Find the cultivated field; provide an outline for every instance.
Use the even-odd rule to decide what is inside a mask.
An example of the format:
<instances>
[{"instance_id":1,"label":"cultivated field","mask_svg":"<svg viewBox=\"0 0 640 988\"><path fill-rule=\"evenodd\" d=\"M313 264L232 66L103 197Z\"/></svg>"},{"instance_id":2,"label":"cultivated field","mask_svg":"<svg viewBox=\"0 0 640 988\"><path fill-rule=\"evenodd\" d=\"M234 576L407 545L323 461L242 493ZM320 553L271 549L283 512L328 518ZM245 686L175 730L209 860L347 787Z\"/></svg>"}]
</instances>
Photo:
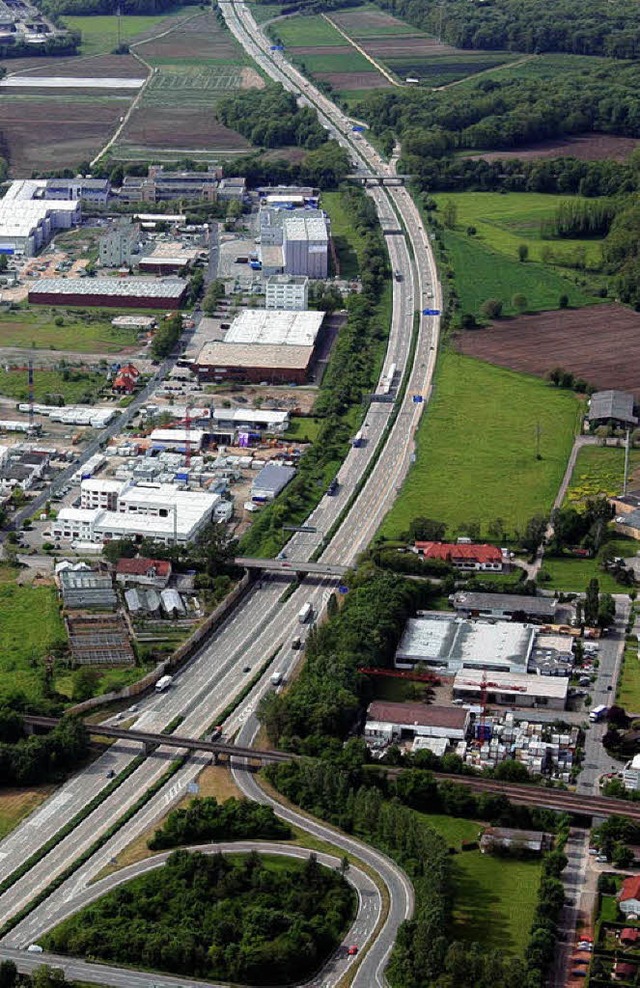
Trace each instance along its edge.
<instances>
[{"instance_id":1,"label":"cultivated field","mask_svg":"<svg viewBox=\"0 0 640 988\"><path fill-rule=\"evenodd\" d=\"M29 177L34 170L50 170L54 161L57 169L77 167L78 163L92 158L100 149L116 127L121 116L127 111L131 95L86 95L66 92L63 98L54 91L40 94L31 92L18 94L3 94L0 104L0 133L2 137L2 154L8 159L11 177Z\"/></svg>"},{"instance_id":2,"label":"cultivated field","mask_svg":"<svg viewBox=\"0 0 640 988\"><path fill-rule=\"evenodd\" d=\"M463 51L443 43L406 23L374 7L369 6L346 10L329 16L364 51L397 75L401 81L408 77L418 78L423 84L435 87L449 83L514 60L514 54L503 52L475 52Z\"/></svg>"},{"instance_id":3,"label":"cultivated field","mask_svg":"<svg viewBox=\"0 0 640 988\"><path fill-rule=\"evenodd\" d=\"M564 505L580 509L588 498L605 496L609 497L620 492L623 486L625 453L623 448L596 446L580 448L565 499ZM631 450L628 478L631 490L640 486L640 450Z\"/></svg>"},{"instance_id":4,"label":"cultivated field","mask_svg":"<svg viewBox=\"0 0 640 988\"><path fill-rule=\"evenodd\" d=\"M412 519L421 515L446 522L449 536L457 535L467 522L478 521L485 538L487 524L500 516L510 533L523 530L531 515L549 512L560 485L574 438L581 404L573 393L557 390L534 378L498 368L446 350L441 355L432 398L418 429L416 460L395 503L382 525L382 535L394 539L407 530ZM541 459L536 459L536 434L539 426Z\"/></svg>"},{"instance_id":5,"label":"cultivated field","mask_svg":"<svg viewBox=\"0 0 640 988\"><path fill-rule=\"evenodd\" d=\"M567 156L586 161L608 160L625 161L640 145L636 139L605 134L595 134L572 135L562 139L543 141L533 145L523 145L516 151L503 151L469 156L474 160L483 160L487 161L516 159L527 160L553 158Z\"/></svg>"},{"instance_id":6,"label":"cultivated field","mask_svg":"<svg viewBox=\"0 0 640 988\"><path fill-rule=\"evenodd\" d=\"M458 349L463 353L514 370L542 376L555 367L561 366L599 388L616 388L631 391L640 399L640 352L637 343L640 332L640 314L617 304L608 304L575 311L546 312L535 316L524 316L493 324L487 329L462 334L457 341Z\"/></svg>"},{"instance_id":7,"label":"cultivated field","mask_svg":"<svg viewBox=\"0 0 640 988\"><path fill-rule=\"evenodd\" d=\"M162 149L174 153L201 151L212 157L226 153L236 154L250 147L250 143L240 135L222 125L215 117L215 104L219 97L240 89L264 86L264 81L257 71L247 64L243 53L233 38L211 13L203 13L182 21L167 35L141 44L136 50L153 68L154 74L126 125L114 150L114 157L134 158L150 150Z\"/></svg>"}]
</instances>

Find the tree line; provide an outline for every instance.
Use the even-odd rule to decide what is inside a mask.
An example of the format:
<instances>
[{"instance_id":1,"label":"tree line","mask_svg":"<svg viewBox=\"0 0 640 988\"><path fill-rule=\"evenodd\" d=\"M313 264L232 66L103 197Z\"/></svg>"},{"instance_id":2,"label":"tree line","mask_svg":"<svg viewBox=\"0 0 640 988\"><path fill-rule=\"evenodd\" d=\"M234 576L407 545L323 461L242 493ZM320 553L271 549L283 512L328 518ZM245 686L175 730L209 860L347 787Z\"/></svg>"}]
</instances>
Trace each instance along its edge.
<instances>
[{"instance_id":1,"label":"tree line","mask_svg":"<svg viewBox=\"0 0 640 988\"><path fill-rule=\"evenodd\" d=\"M170 856L165 866L115 889L47 934L41 942L55 952L92 957L107 962L161 970L177 974L257 985L287 984L303 980L312 973L338 944L354 912L355 895L340 873L320 866L313 855L303 863L279 860L276 866L254 852L238 859L178 850Z\"/></svg>"},{"instance_id":2,"label":"tree line","mask_svg":"<svg viewBox=\"0 0 640 988\"><path fill-rule=\"evenodd\" d=\"M189 844L200 844L208 842L251 839L264 840L277 840L291 838L291 828L278 818L271 807L241 799L231 798L220 804L214 797L192 799L187 807L171 811L162 827L158 828L147 844L151 850L163 850Z\"/></svg>"},{"instance_id":3,"label":"tree line","mask_svg":"<svg viewBox=\"0 0 640 988\"><path fill-rule=\"evenodd\" d=\"M83 722L73 718L65 717L47 734L26 736L23 715L11 706L0 707L0 786L26 786L46 782L61 781L67 773L78 767L89 755L89 737Z\"/></svg>"},{"instance_id":4,"label":"tree line","mask_svg":"<svg viewBox=\"0 0 640 988\"><path fill-rule=\"evenodd\" d=\"M224 125L242 134L255 146L273 148L284 147L292 145L314 150L327 141L327 133L321 125L314 110L308 106L299 107L295 94L286 91L280 84L271 84L263 89L252 89L227 96L217 104L216 114Z\"/></svg>"},{"instance_id":5,"label":"tree line","mask_svg":"<svg viewBox=\"0 0 640 988\"><path fill-rule=\"evenodd\" d=\"M386 249L373 205L362 189L343 186L340 198L344 211L357 232L356 247L361 278L361 292L348 295L344 304L347 311L347 320L340 330L314 408L314 414L323 420L317 439L301 460L298 474L274 503L261 513L241 541L242 552L251 555L275 555L283 543L283 524L300 523L315 506L344 459L353 430L352 408L360 408L364 397L373 387L378 353L388 328L380 323L379 305L388 275L388 263Z\"/></svg>"},{"instance_id":6,"label":"tree line","mask_svg":"<svg viewBox=\"0 0 640 988\"><path fill-rule=\"evenodd\" d=\"M42 0L41 7L43 12L54 19L62 15L82 16L87 15L114 15L115 9L112 0ZM149 15L165 13L178 7L197 4L199 0L120 0L119 7L122 15Z\"/></svg>"},{"instance_id":7,"label":"tree line","mask_svg":"<svg viewBox=\"0 0 640 988\"><path fill-rule=\"evenodd\" d=\"M551 7L538 0L494 0L490 3L469 3L464 0L386 0L379 0L381 6L419 28L459 48L488 50L503 49L525 53L564 52L582 55L597 55L623 59L637 58L640 54L640 29L637 16L637 8L633 0L620 0L616 4L604 7L595 0L560 0Z\"/></svg>"}]
</instances>

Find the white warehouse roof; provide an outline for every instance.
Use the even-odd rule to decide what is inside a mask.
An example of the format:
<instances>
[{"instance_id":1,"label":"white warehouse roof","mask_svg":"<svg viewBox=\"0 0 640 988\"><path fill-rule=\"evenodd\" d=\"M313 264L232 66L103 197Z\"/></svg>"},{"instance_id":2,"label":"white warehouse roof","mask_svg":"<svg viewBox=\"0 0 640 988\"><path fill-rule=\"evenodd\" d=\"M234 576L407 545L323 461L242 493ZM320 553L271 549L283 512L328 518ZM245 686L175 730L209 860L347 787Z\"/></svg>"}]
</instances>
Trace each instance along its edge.
<instances>
[{"instance_id":1,"label":"white warehouse roof","mask_svg":"<svg viewBox=\"0 0 640 988\"><path fill-rule=\"evenodd\" d=\"M481 691L483 679L486 675L488 693L510 694L514 701L519 697L537 698L541 697L565 699L567 695L569 683L568 677L554 677L515 673L491 672L487 674L480 670L465 669L461 670L456 674L453 685L454 692L476 693Z\"/></svg>"},{"instance_id":2,"label":"white warehouse roof","mask_svg":"<svg viewBox=\"0 0 640 988\"><path fill-rule=\"evenodd\" d=\"M180 298L187 283L181 279L165 279L130 277L121 278L105 277L94 278L48 278L40 279L31 286L32 292L93 296L91 295L130 296L170 298Z\"/></svg>"},{"instance_id":3,"label":"white warehouse roof","mask_svg":"<svg viewBox=\"0 0 640 988\"><path fill-rule=\"evenodd\" d=\"M287 241L315 241L328 242L328 233L326 220L321 216L293 216L285 218L283 225L284 227L285 237Z\"/></svg>"},{"instance_id":4,"label":"white warehouse roof","mask_svg":"<svg viewBox=\"0 0 640 988\"><path fill-rule=\"evenodd\" d=\"M519 670L526 673L529 658L534 642L536 629L529 625L506 621L468 621L452 615L434 613L408 621L396 653L396 665L424 662L430 665L445 666L452 672L458 669L484 668L509 672Z\"/></svg>"},{"instance_id":5,"label":"white warehouse roof","mask_svg":"<svg viewBox=\"0 0 640 988\"><path fill-rule=\"evenodd\" d=\"M224 339L224 344L246 344L279 345L306 347L313 347L324 318L324 312L254 309L241 312L233 322Z\"/></svg>"}]
</instances>

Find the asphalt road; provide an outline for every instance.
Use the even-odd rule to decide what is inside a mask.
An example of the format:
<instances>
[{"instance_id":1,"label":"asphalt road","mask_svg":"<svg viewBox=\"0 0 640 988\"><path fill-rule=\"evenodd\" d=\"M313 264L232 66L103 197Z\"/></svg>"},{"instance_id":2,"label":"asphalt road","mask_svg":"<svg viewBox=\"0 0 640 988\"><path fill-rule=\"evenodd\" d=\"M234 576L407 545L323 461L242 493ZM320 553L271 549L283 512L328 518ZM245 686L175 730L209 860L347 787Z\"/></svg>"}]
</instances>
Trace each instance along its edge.
<instances>
[{"instance_id":1,"label":"asphalt road","mask_svg":"<svg viewBox=\"0 0 640 988\"><path fill-rule=\"evenodd\" d=\"M280 600L286 584L268 577L248 595L176 679L170 692L142 701L135 726L159 731L179 715L184 717L179 731L196 737L212 727L223 708L271 657L271 665L225 725L225 733L254 728L253 716L260 697L271 688L269 677L274 668L289 676L302 654L290 648L292 638L307 631L296 618L303 603L310 601L316 614L322 611L336 580L307 581L285 601ZM392 501L410 463L414 432L423 405L413 403L412 393L427 396L434 365L438 318L423 317L407 397L403 402L391 434L367 483L325 554L326 560L349 566L368 541ZM403 189L383 190L377 187L370 192L385 222L398 224L395 209L400 212L411 238L416 262L415 268L404 237L387 237L393 267L402 273L402 283L393 283L393 319L385 368L395 361L401 374L408 363L415 308L421 308L430 291L429 306L439 306L440 298L433 259L415 207ZM163 816L201 769L204 759L198 755L172 777L135 817L8 935L2 945L24 947L46 929L64 902L74 904L93 879L132 840ZM97 810L23 879L0 897L0 913L7 918L15 914L116 820L159 776L165 765L160 757L146 760ZM290 811L297 825L344 847L345 842L381 874L391 893L391 910L383 932L363 962L365 973L357 975L359 988L382 984L382 972L400 922L412 913L412 890L402 871L384 856L294 812ZM324 498L307 522L318 527L317 540L307 534L296 534L287 547L287 556L306 559L343 510L365 468L373 456L393 409L390 405L372 404L367 412L365 446L350 451L338 476L342 487L337 497ZM81 773L65 787L66 804L48 812L59 828L72 817L87 790L87 773ZM355 149L346 135L350 123L323 97L313 91L313 100L328 106L346 132L342 138L373 172L386 167L363 140ZM25 854L42 843L42 833L29 837L28 820L10 836L25 843ZM243 23L249 23L251 45L261 33L243 10ZM326 976L323 983L335 985L335 978ZM301 82L310 98L311 86ZM160 751L170 760L173 753Z\"/></svg>"}]
</instances>

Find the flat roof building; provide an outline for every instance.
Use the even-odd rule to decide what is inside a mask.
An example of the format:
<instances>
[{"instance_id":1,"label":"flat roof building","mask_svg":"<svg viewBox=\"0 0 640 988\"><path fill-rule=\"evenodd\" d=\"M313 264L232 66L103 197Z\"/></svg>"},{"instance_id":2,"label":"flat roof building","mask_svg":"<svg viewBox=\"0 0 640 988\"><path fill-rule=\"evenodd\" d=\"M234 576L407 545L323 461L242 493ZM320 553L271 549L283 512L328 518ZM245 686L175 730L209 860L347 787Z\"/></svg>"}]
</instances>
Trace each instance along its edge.
<instances>
[{"instance_id":1,"label":"flat roof building","mask_svg":"<svg viewBox=\"0 0 640 988\"><path fill-rule=\"evenodd\" d=\"M308 304L308 297L309 279L303 276L285 275L274 275L267 279L265 290L265 304L267 310L293 310L300 311L307 310Z\"/></svg>"},{"instance_id":2,"label":"flat roof building","mask_svg":"<svg viewBox=\"0 0 640 988\"><path fill-rule=\"evenodd\" d=\"M279 345L277 346L314 347L324 319L324 313L315 311L272 311L265 309L249 309L241 312L233 321L224 338L224 344Z\"/></svg>"},{"instance_id":3,"label":"flat roof building","mask_svg":"<svg viewBox=\"0 0 640 988\"><path fill-rule=\"evenodd\" d=\"M40 279L29 290L28 301L35 304L56 305L70 305L178 309L186 292L187 282L179 279L161 279L134 277L98 277L96 278L60 278Z\"/></svg>"},{"instance_id":4,"label":"flat roof building","mask_svg":"<svg viewBox=\"0 0 640 988\"><path fill-rule=\"evenodd\" d=\"M364 730L365 738L389 741L425 737L445 738L451 740L464 740L468 731L470 716L469 711L461 708L417 703L406 703L375 701L367 709L367 719Z\"/></svg>"},{"instance_id":5,"label":"flat roof building","mask_svg":"<svg viewBox=\"0 0 640 988\"><path fill-rule=\"evenodd\" d=\"M228 381L240 381L259 384L264 381L274 384L304 384L307 380L314 353L314 347L306 347L229 344L221 342L210 342L203 346L193 366L199 380L217 383Z\"/></svg>"},{"instance_id":6,"label":"flat roof building","mask_svg":"<svg viewBox=\"0 0 640 988\"><path fill-rule=\"evenodd\" d=\"M47 180L22 180L12 182L4 196L0 201L0 248L5 253L15 253L29 257L33 256L48 243L58 229L68 229L81 222L81 206L78 199L61 199L57 197L47 198Z\"/></svg>"},{"instance_id":7,"label":"flat roof building","mask_svg":"<svg viewBox=\"0 0 640 988\"><path fill-rule=\"evenodd\" d=\"M285 217L283 228L284 269L287 274L302 275L317 279L326 278L328 273L329 236L327 222L324 216L304 217Z\"/></svg>"},{"instance_id":8,"label":"flat roof building","mask_svg":"<svg viewBox=\"0 0 640 988\"><path fill-rule=\"evenodd\" d=\"M257 475L252 485L251 492L252 501L261 502L273 500L287 485L297 473L294 468L274 463L268 463Z\"/></svg>"},{"instance_id":9,"label":"flat roof building","mask_svg":"<svg viewBox=\"0 0 640 988\"><path fill-rule=\"evenodd\" d=\"M535 628L524 624L502 621L470 621L451 615L434 613L409 620L395 654L395 665L399 668L412 668L417 664L423 664L446 673L454 673L461 669L482 669L509 672L526 672L535 637Z\"/></svg>"},{"instance_id":10,"label":"flat roof building","mask_svg":"<svg viewBox=\"0 0 640 988\"><path fill-rule=\"evenodd\" d=\"M523 595L483 593L479 592L459 591L453 595L452 602L455 610L466 616L507 618L520 617L530 620L536 620L546 622L552 622L556 612L556 602L553 598Z\"/></svg>"},{"instance_id":11,"label":"flat roof building","mask_svg":"<svg viewBox=\"0 0 640 988\"><path fill-rule=\"evenodd\" d=\"M520 673L477 670L464 668L455 675L453 687L454 697L469 702L480 699L485 687L487 703L520 707L545 707L549 709L565 710L569 681L567 677L553 677Z\"/></svg>"}]
</instances>

